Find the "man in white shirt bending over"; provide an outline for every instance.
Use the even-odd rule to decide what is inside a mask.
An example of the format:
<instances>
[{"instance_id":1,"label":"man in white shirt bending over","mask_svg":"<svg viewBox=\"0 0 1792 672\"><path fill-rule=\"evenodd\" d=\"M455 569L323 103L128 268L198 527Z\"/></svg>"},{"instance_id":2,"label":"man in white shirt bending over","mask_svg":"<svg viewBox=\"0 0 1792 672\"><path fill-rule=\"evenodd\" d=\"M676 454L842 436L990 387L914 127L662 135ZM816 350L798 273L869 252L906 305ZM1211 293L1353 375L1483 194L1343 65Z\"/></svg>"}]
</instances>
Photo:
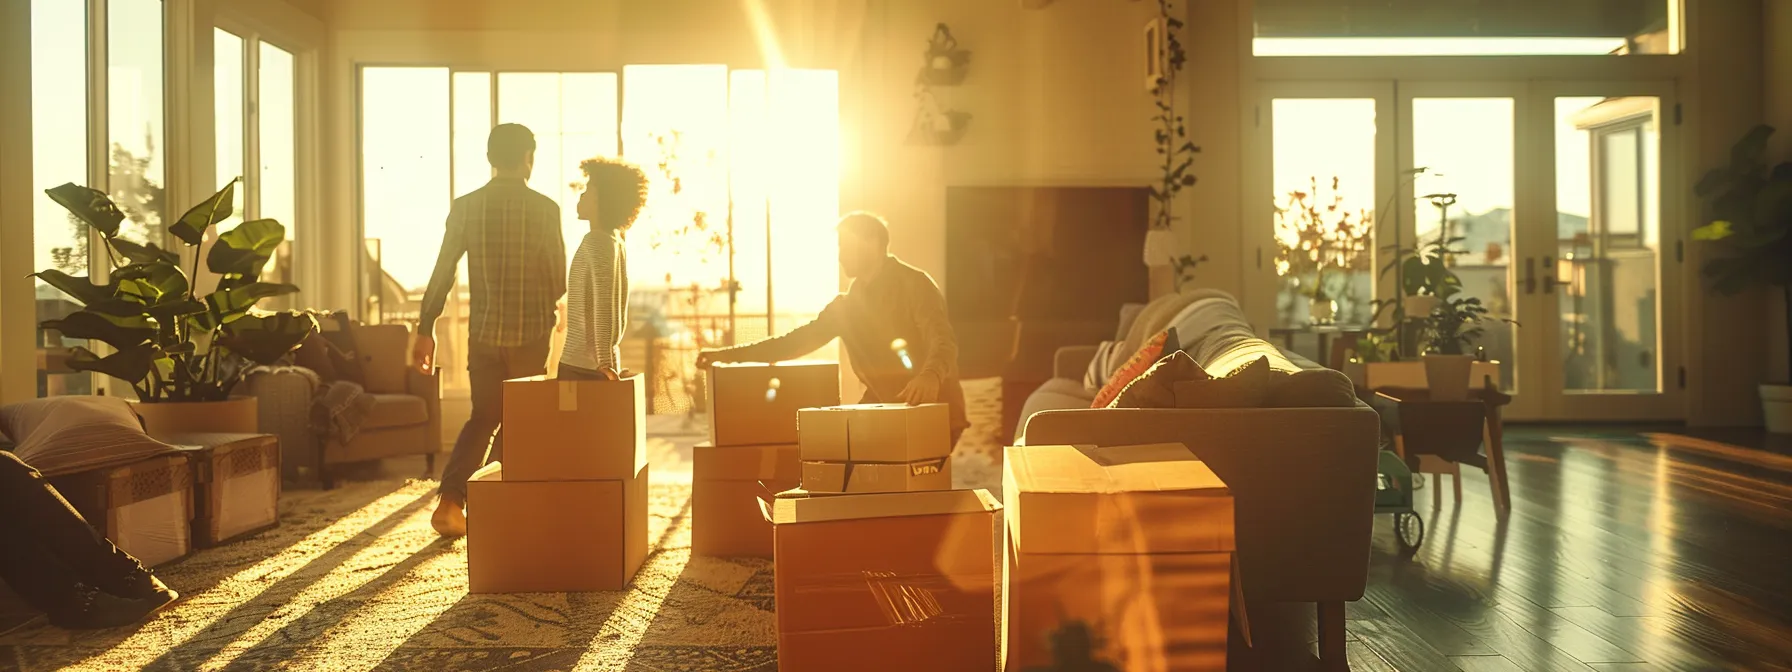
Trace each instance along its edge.
<instances>
[{"instance_id":1,"label":"man in white shirt bending over","mask_svg":"<svg viewBox=\"0 0 1792 672\"><path fill-rule=\"evenodd\" d=\"M607 158L591 158L580 163L587 184L577 206L577 217L590 223L590 232L583 237L572 258L567 285L567 315L566 336L558 371L559 379L594 380L613 377L620 369L619 348L627 322L628 282L625 235L642 209L647 191L647 177L634 165Z\"/></svg>"}]
</instances>

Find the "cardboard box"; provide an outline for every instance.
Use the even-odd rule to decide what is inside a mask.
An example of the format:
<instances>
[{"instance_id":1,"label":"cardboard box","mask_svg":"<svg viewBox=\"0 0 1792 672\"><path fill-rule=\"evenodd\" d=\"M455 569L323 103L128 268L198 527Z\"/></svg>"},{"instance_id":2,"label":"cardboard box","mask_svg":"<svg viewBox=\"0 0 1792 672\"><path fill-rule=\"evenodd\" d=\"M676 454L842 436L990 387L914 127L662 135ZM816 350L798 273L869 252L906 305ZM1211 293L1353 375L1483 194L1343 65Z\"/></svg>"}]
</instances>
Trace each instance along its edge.
<instances>
[{"instance_id":1,"label":"cardboard box","mask_svg":"<svg viewBox=\"0 0 1792 672\"><path fill-rule=\"evenodd\" d=\"M201 433L176 435L169 441L184 450L192 465L194 513L192 526L195 543L199 548L208 548L246 537L278 526L278 500L281 493L281 455L278 440L274 435Z\"/></svg>"},{"instance_id":2,"label":"cardboard box","mask_svg":"<svg viewBox=\"0 0 1792 672\"><path fill-rule=\"evenodd\" d=\"M802 462L802 486L806 491L821 493L880 493L951 489L952 483L949 458L941 458L905 463L870 463L807 461Z\"/></svg>"},{"instance_id":3,"label":"cardboard box","mask_svg":"<svg viewBox=\"0 0 1792 672\"><path fill-rule=\"evenodd\" d=\"M721 447L701 443L693 449L692 526L692 554L708 556L771 558L773 553L772 528L762 513L760 502L771 498L775 493L794 488L799 484L797 445Z\"/></svg>"},{"instance_id":4,"label":"cardboard box","mask_svg":"<svg viewBox=\"0 0 1792 672\"><path fill-rule=\"evenodd\" d=\"M1085 628L1105 644L1097 658L1119 670L1225 670L1230 615L1243 604L1236 596L1232 498L1224 483L1180 443L1102 448L1082 446L1036 446L1008 448L1004 466L1004 500L1007 504L1003 597L1002 670L1019 671L1052 664L1051 635L1068 628Z\"/></svg>"},{"instance_id":5,"label":"cardboard box","mask_svg":"<svg viewBox=\"0 0 1792 672\"><path fill-rule=\"evenodd\" d=\"M945 404L935 403L916 406L901 404L867 404L801 409L798 414L799 437L802 459L806 461L905 463L950 456L952 449L948 410Z\"/></svg>"},{"instance_id":6,"label":"cardboard box","mask_svg":"<svg viewBox=\"0 0 1792 672\"><path fill-rule=\"evenodd\" d=\"M787 672L851 670L990 670L995 666L995 590L996 513L1002 507L982 489L810 497L800 490L780 493L768 508L775 535L774 577L780 670Z\"/></svg>"},{"instance_id":7,"label":"cardboard box","mask_svg":"<svg viewBox=\"0 0 1792 672\"><path fill-rule=\"evenodd\" d=\"M618 381L565 381L538 376L504 381L504 455L506 481L593 481L630 479L646 465L645 400L641 376L631 376Z\"/></svg>"},{"instance_id":8,"label":"cardboard box","mask_svg":"<svg viewBox=\"0 0 1792 672\"><path fill-rule=\"evenodd\" d=\"M710 443L716 446L777 445L798 443L796 412L801 408L838 405L840 401L840 376L838 364L827 362L785 362L776 364L725 364L712 367L708 372Z\"/></svg>"},{"instance_id":9,"label":"cardboard box","mask_svg":"<svg viewBox=\"0 0 1792 672\"><path fill-rule=\"evenodd\" d=\"M467 546L469 590L473 593L576 592L625 589L647 556L648 468L644 466L628 479L576 481L509 481L503 464L495 461L478 470L468 481L468 525Z\"/></svg>"},{"instance_id":10,"label":"cardboard box","mask_svg":"<svg viewBox=\"0 0 1792 672\"><path fill-rule=\"evenodd\" d=\"M188 457L182 453L148 459L120 467L85 472L52 478L51 483L84 518L114 544L149 567L185 557L192 550L191 521L193 514L193 482Z\"/></svg>"}]
</instances>

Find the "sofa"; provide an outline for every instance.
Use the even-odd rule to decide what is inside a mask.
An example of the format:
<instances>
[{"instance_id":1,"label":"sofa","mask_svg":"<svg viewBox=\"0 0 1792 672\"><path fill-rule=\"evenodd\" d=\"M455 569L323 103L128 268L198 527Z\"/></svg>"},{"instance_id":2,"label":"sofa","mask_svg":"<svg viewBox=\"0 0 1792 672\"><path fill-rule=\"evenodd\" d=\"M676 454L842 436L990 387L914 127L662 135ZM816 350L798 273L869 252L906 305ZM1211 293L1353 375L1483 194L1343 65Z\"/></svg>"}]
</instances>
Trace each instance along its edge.
<instances>
[{"instance_id":1,"label":"sofa","mask_svg":"<svg viewBox=\"0 0 1792 672\"><path fill-rule=\"evenodd\" d=\"M1089 444L1105 446L1176 442L1186 445L1229 485L1236 502L1236 537L1243 594L1249 602L1309 602L1317 604L1322 659L1335 668L1344 656L1343 604L1363 597L1369 561L1379 439L1378 414L1352 397L1339 406L1316 408L1145 409L1087 408L1095 394L1082 383L1096 346L1063 347L1056 355L1055 377L1028 397L1015 445ZM1282 351L1255 335L1232 296L1210 289L1165 296L1150 303L1121 335L1115 358L1124 358L1152 334L1174 324L1181 344L1195 344L1187 351L1209 374L1220 377L1259 358L1270 358L1271 367L1285 372L1322 368L1303 357Z\"/></svg>"},{"instance_id":2,"label":"sofa","mask_svg":"<svg viewBox=\"0 0 1792 672\"><path fill-rule=\"evenodd\" d=\"M326 490L334 485L334 469L340 465L410 455L423 455L427 457L426 476L434 472L434 458L443 448L441 422L439 373L422 373L409 365L409 331L404 325L353 325L353 352L372 402L356 434L347 444L318 435L311 427L312 403L321 380L310 371L296 367L261 369L251 373L241 385L248 395L258 398L260 431L278 436L282 447L282 473L285 480L303 484L320 483Z\"/></svg>"}]
</instances>

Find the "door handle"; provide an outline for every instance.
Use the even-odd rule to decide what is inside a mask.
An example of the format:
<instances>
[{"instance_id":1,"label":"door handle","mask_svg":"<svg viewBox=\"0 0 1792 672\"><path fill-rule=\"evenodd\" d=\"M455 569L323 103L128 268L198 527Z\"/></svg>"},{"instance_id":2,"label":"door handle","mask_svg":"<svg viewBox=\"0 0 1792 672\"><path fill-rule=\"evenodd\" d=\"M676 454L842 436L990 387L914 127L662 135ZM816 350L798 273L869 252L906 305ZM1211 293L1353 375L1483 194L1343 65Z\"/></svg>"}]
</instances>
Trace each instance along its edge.
<instances>
[{"instance_id":1,"label":"door handle","mask_svg":"<svg viewBox=\"0 0 1792 672\"><path fill-rule=\"evenodd\" d=\"M1557 276L1558 274L1553 256L1545 256L1543 262L1544 277L1543 278L1543 288L1545 294L1553 294L1555 286L1560 283Z\"/></svg>"},{"instance_id":2,"label":"door handle","mask_svg":"<svg viewBox=\"0 0 1792 672\"><path fill-rule=\"evenodd\" d=\"M1524 275L1521 281L1524 288L1523 290L1525 294L1534 294L1536 286L1535 267L1535 258L1527 257L1524 263Z\"/></svg>"}]
</instances>

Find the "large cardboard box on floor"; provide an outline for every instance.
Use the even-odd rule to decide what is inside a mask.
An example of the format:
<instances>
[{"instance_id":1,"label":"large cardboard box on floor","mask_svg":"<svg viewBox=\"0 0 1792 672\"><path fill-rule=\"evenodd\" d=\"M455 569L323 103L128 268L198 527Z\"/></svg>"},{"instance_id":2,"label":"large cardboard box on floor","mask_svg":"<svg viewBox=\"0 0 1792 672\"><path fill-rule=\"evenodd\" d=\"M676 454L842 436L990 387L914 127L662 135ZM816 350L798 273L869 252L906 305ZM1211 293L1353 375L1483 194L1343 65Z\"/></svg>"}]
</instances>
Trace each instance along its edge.
<instances>
[{"instance_id":1,"label":"large cardboard box on floor","mask_svg":"<svg viewBox=\"0 0 1792 672\"><path fill-rule=\"evenodd\" d=\"M200 433L175 435L168 441L184 450L192 465L194 513L192 526L195 543L200 548L213 547L275 527L278 523L278 502L281 491L281 453L277 437L266 434L240 434Z\"/></svg>"},{"instance_id":2,"label":"large cardboard box on floor","mask_svg":"<svg viewBox=\"0 0 1792 672\"><path fill-rule=\"evenodd\" d=\"M811 496L799 490L780 493L766 512L774 524L775 547L774 576L780 671L789 672L852 670L860 671L991 670L995 664L996 513L1002 507L982 489L853 495Z\"/></svg>"},{"instance_id":3,"label":"large cardboard box on floor","mask_svg":"<svg viewBox=\"0 0 1792 672\"><path fill-rule=\"evenodd\" d=\"M1022 671L1052 665L1052 634L1071 628L1085 627L1106 644L1096 656L1116 669L1147 671L1225 671L1230 614L1243 605L1235 599L1234 503L1224 483L1180 443L1126 447L1038 446L1008 448L1004 463L1005 543L1002 650L1004 671Z\"/></svg>"},{"instance_id":4,"label":"large cardboard box on floor","mask_svg":"<svg viewBox=\"0 0 1792 672\"><path fill-rule=\"evenodd\" d=\"M836 363L799 361L774 364L723 364L712 367L708 372L710 443L715 446L784 445L798 443L797 412L802 408L839 405L840 401L839 367Z\"/></svg>"},{"instance_id":5,"label":"large cardboard box on floor","mask_svg":"<svg viewBox=\"0 0 1792 672\"><path fill-rule=\"evenodd\" d=\"M803 472L803 489L814 492L863 493L950 489L949 457L952 450L948 408L944 403L910 406L903 404L865 404L800 409L798 419Z\"/></svg>"},{"instance_id":6,"label":"large cardboard box on floor","mask_svg":"<svg viewBox=\"0 0 1792 672\"><path fill-rule=\"evenodd\" d=\"M700 444L693 449L693 469L691 530L693 554L707 556L772 558L772 526L763 515L760 502L778 492L795 488L799 485L798 445L720 446Z\"/></svg>"},{"instance_id":7,"label":"large cardboard box on floor","mask_svg":"<svg viewBox=\"0 0 1792 672\"><path fill-rule=\"evenodd\" d=\"M644 465L631 478L603 480L509 481L506 464L494 461L477 471L468 482L467 539L469 591L475 593L576 592L625 589L647 556L648 468Z\"/></svg>"},{"instance_id":8,"label":"large cardboard box on floor","mask_svg":"<svg viewBox=\"0 0 1792 672\"><path fill-rule=\"evenodd\" d=\"M646 465L645 402L642 378L637 375L614 381L565 381L538 376L504 381L503 456L506 481L587 480L620 480L632 478Z\"/></svg>"},{"instance_id":9,"label":"large cardboard box on floor","mask_svg":"<svg viewBox=\"0 0 1792 672\"><path fill-rule=\"evenodd\" d=\"M156 566L185 556L192 550L193 482L188 457L182 453L152 458L115 468L90 471L51 478L51 483L81 515L115 545L148 566Z\"/></svg>"}]
</instances>

